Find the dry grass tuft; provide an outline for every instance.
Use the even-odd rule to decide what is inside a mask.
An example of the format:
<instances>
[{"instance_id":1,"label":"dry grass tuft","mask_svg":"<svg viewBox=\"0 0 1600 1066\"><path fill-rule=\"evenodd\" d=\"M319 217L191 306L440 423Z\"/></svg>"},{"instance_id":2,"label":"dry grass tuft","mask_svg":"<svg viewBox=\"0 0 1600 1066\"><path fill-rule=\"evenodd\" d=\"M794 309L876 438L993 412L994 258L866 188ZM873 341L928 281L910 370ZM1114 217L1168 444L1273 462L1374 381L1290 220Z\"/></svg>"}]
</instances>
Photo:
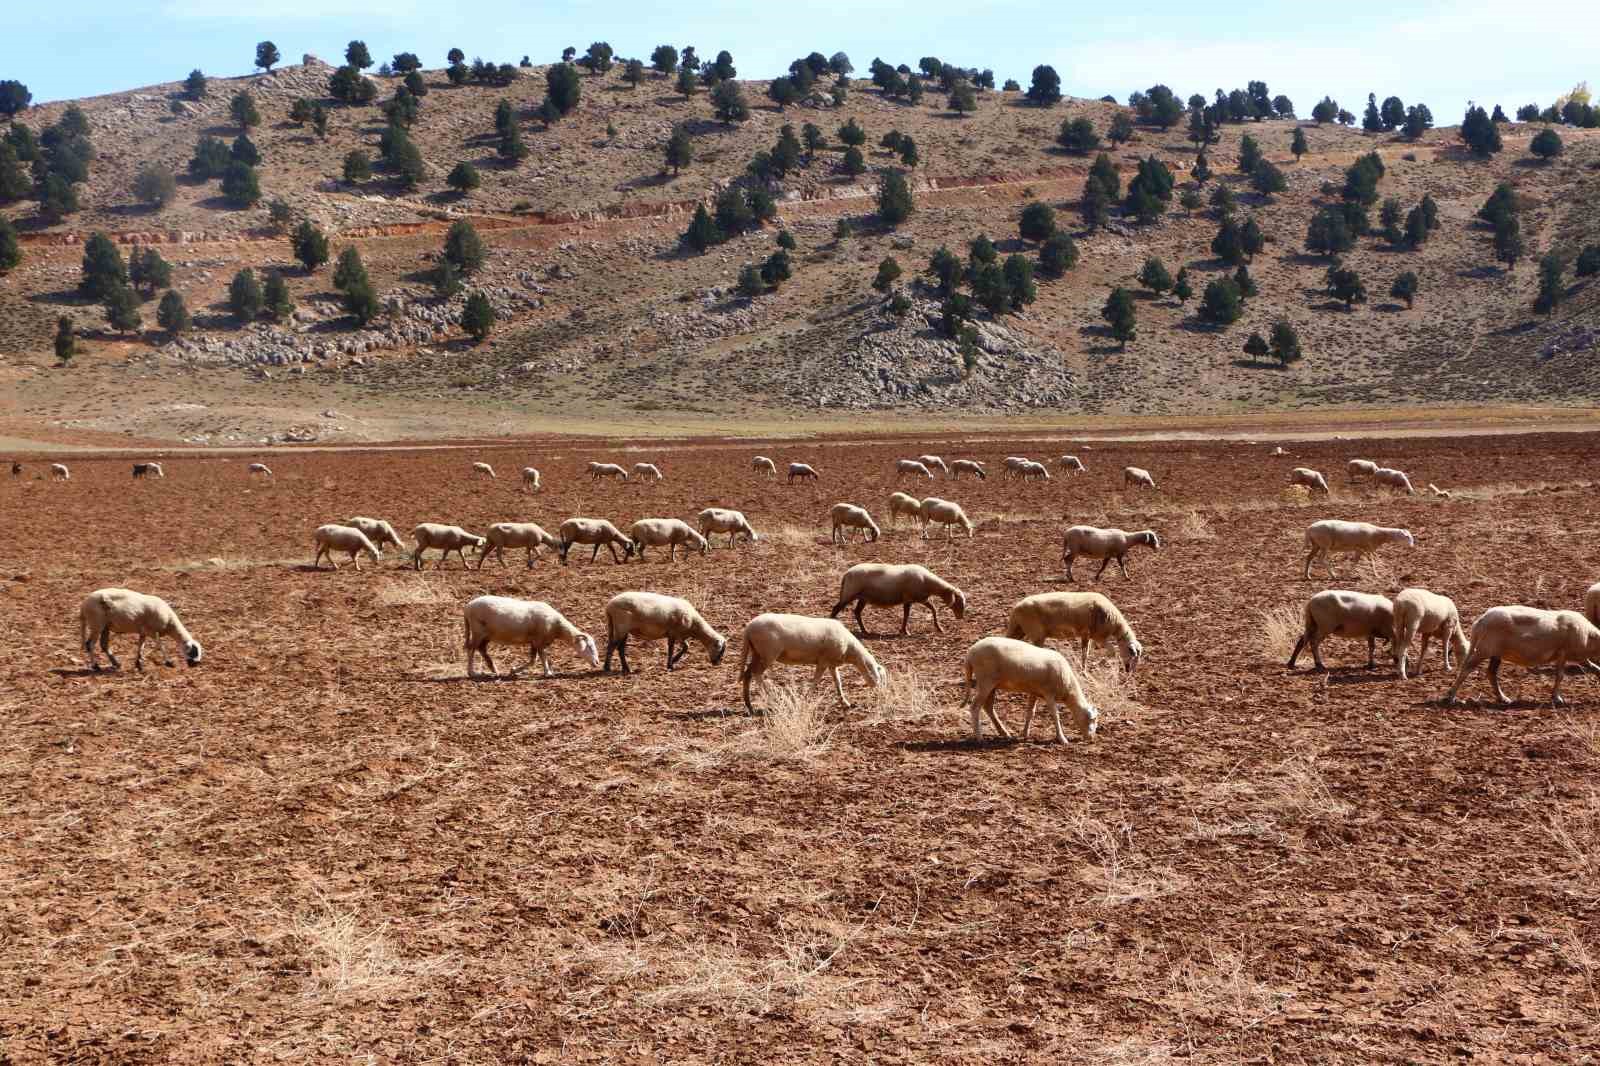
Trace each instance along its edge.
<instances>
[{"instance_id":1,"label":"dry grass tuft","mask_svg":"<svg viewBox=\"0 0 1600 1066\"><path fill-rule=\"evenodd\" d=\"M1176 527L1175 534L1176 539L1188 541L1207 541L1214 540L1216 536L1211 526L1204 516L1197 510L1189 510Z\"/></svg>"},{"instance_id":2,"label":"dry grass tuft","mask_svg":"<svg viewBox=\"0 0 1600 1066\"><path fill-rule=\"evenodd\" d=\"M1254 1028L1280 1010L1284 995L1255 979L1249 968L1250 961L1243 951L1221 950L1207 945L1207 959L1187 958L1173 973L1173 981L1193 998L1208 1008L1202 1013L1223 1018L1238 1028Z\"/></svg>"},{"instance_id":3,"label":"dry grass tuft","mask_svg":"<svg viewBox=\"0 0 1600 1066\"><path fill-rule=\"evenodd\" d=\"M1314 755L1303 754L1290 757L1276 767L1279 776L1273 793L1265 801L1266 807L1304 817L1319 818L1342 818L1349 814L1351 805L1337 797L1327 783Z\"/></svg>"},{"instance_id":4,"label":"dry grass tuft","mask_svg":"<svg viewBox=\"0 0 1600 1066\"><path fill-rule=\"evenodd\" d=\"M1137 674L1131 674L1124 670L1116 653L1090 648L1088 665L1074 665L1086 695L1100 713L1100 728L1137 721L1147 709L1137 698L1139 684Z\"/></svg>"},{"instance_id":5,"label":"dry grass tuft","mask_svg":"<svg viewBox=\"0 0 1600 1066\"><path fill-rule=\"evenodd\" d=\"M918 669L908 667L890 671L883 684L871 690L863 702L866 713L860 724L871 726L921 721L945 712L935 688Z\"/></svg>"},{"instance_id":6,"label":"dry grass tuft","mask_svg":"<svg viewBox=\"0 0 1600 1066\"><path fill-rule=\"evenodd\" d=\"M304 994L311 998L331 996L379 997L413 986L418 980L460 972L462 962L454 955L408 960L395 953L381 926L365 930L354 913L337 909L325 902L320 915L295 918L289 934L301 943L310 970Z\"/></svg>"},{"instance_id":7,"label":"dry grass tuft","mask_svg":"<svg viewBox=\"0 0 1600 1066\"><path fill-rule=\"evenodd\" d=\"M409 606L431 606L457 602L457 597L442 577L425 574L417 574L411 577L387 579L372 590L372 600L375 607L386 608Z\"/></svg>"},{"instance_id":8,"label":"dry grass tuft","mask_svg":"<svg viewBox=\"0 0 1600 1066\"><path fill-rule=\"evenodd\" d=\"M1303 634L1305 625L1303 608L1289 605L1281 605L1261 612L1261 621L1264 650L1279 661L1287 661L1297 642Z\"/></svg>"},{"instance_id":9,"label":"dry grass tuft","mask_svg":"<svg viewBox=\"0 0 1600 1066\"><path fill-rule=\"evenodd\" d=\"M824 720L823 699L833 694L823 686L813 692L810 685L775 684L767 681L760 694L765 708L761 724L737 737L736 743L739 753L745 756L780 761L809 763L821 756L829 747L833 730Z\"/></svg>"},{"instance_id":10,"label":"dry grass tuft","mask_svg":"<svg viewBox=\"0 0 1600 1066\"><path fill-rule=\"evenodd\" d=\"M1095 861L1080 872L1081 879L1096 889L1094 900L1104 905L1113 906L1161 897L1180 890L1188 881L1170 869L1150 867L1134 846L1133 827L1119 811L1106 820L1092 816L1086 804L1074 812L1066 812L1064 818L1066 834L1092 855Z\"/></svg>"}]
</instances>

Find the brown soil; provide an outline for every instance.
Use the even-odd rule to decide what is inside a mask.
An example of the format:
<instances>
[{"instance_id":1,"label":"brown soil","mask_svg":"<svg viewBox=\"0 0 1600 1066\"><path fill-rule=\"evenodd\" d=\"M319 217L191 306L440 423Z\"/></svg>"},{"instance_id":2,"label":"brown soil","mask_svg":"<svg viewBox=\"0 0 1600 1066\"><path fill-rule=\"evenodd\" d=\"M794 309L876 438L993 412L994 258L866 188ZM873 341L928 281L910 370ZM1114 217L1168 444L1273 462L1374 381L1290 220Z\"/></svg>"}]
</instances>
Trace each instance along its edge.
<instances>
[{"instance_id":1,"label":"brown soil","mask_svg":"<svg viewBox=\"0 0 1600 1066\"><path fill-rule=\"evenodd\" d=\"M1253 1062L1578 1061L1598 1053L1594 855L1600 836L1595 680L1572 676L1567 709L1545 707L1551 676L1507 670L1514 707L1489 706L1481 675L1454 709L1434 703L1447 684L1437 658L1411 683L1337 640L1325 647L1333 673L1288 672L1263 623L1326 584L1298 578L1303 526L1323 516L1407 525L1418 542L1331 584L1385 593L1420 584L1454 596L1467 620L1499 602L1573 608L1592 578L1594 436L1363 441L1361 453L1458 492L1456 500L1384 498L1343 484L1347 443L1292 443L1275 459L1260 444L993 440L944 454L1079 453L1091 473L1022 489L995 479L917 487L959 500L982 524L975 540L925 542L900 529L869 545L829 546L820 517L839 498L882 509L903 443L825 440L760 449L819 467L821 485L791 487L750 474L751 447L705 440L610 451L568 441L499 448L274 455L275 486L247 485L242 458L170 457L165 481L131 483L123 460L74 458L71 482L0 478L11 548L0 633L0 705L9 735L0 760L0 1059L35 1062L710 1060ZM731 637L759 610L828 611L843 567L864 559L924 562L968 591L969 614L937 635L922 611L902 639L887 611L867 615L892 685L875 693L847 674L850 712L822 701L822 723L797 750L742 710L735 682L736 640L719 668L699 648L667 675L659 646L635 649L636 677L590 673L566 647L551 651L560 677L475 683L463 678L459 605L483 591L547 599L594 633L607 597L629 587L689 595ZM971 745L958 682L962 649L1001 627L1011 601L1062 584L1058 536L1067 520L1157 529L1168 545L1101 583L1137 627L1147 658L1129 683L1090 657L1104 728L1098 739ZM743 508L766 539L686 560L410 571L392 556L360 572L309 572L311 526L359 512L414 522L688 514L711 503ZM125 637L122 674L88 675L76 644L78 599L100 585L128 585L169 598L207 648L201 667L133 671ZM669 479L656 487L593 484L578 473L588 459L657 460ZM1329 471L1335 499L1310 503L1283 485L1296 464ZM1153 471L1159 493L1124 493L1116 472L1127 462ZM510 474L529 462L544 470L546 493L519 497ZM502 472L492 485L464 477L479 457Z\"/></svg>"}]
</instances>

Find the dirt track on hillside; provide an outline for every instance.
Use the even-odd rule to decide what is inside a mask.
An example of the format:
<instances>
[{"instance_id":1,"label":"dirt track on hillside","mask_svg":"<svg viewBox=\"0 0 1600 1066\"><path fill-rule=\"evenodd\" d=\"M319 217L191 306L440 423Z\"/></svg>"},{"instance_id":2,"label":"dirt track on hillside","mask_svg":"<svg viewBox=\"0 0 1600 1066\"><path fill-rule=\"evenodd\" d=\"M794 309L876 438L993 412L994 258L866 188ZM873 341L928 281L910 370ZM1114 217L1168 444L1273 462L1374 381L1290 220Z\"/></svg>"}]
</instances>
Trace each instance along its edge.
<instances>
[{"instance_id":1,"label":"dirt track on hillside","mask_svg":"<svg viewBox=\"0 0 1600 1066\"><path fill-rule=\"evenodd\" d=\"M276 485L247 485L243 458L175 458L164 481L131 483L124 461L75 459L70 483L0 479L13 550L1 577L0 706L8 738L0 759L0 1057L20 1062L442 1061L962 1061L1255 1062L1574 1061L1598 1053L1594 855L1600 840L1600 685L1574 675L1567 709L1543 707L1551 677L1507 670L1515 707L1488 707L1481 675L1456 709L1433 703L1446 685L1436 656L1417 682L1361 668L1363 648L1330 641L1331 674L1287 673L1262 619L1329 585L1389 593L1418 584L1455 596L1466 621L1498 602L1574 608L1593 574L1595 436L1362 442L1359 452L1466 495L1451 500L1382 498L1344 486L1345 444L1266 446L1137 442L1078 449L1091 474L1022 487L999 481L895 485L890 470L905 445L785 444L767 454L816 462L822 484L791 487L752 476L747 445L662 450L663 485L595 485L578 473L588 459L652 459L581 444L482 450L502 479L470 482L460 451L275 455ZM737 640L715 669L698 647L668 676L659 645L635 649L636 677L592 674L566 647L552 649L557 679L465 680L459 605L483 591L547 599L593 633L615 591L640 587L690 596L725 634L761 610L827 611L843 567L860 560L921 561L967 590L968 616L936 635L922 611L902 639L889 612L867 614L892 685L877 694L847 673L848 713L823 702L825 723L797 750L742 712L735 682ZM1093 653L1090 683L1105 715L1099 740L1056 746L1048 728L1024 744L971 746L959 708L959 656L1025 593L1062 588L1059 532L1067 520L1157 529L1167 546L1101 583L1136 626L1147 657L1130 684ZM744 509L765 539L677 562L553 564L412 572L391 554L375 569L310 572L310 528L357 513L481 526L510 518L687 516L711 503ZM104 585L126 585L169 598L207 649L202 666L90 676L75 645L77 601ZM881 511L894 488L956 498L981 522L974 540L924 542L899 529L875 544L829 545L820 517L841 498ZM1418 542L1336 582L1300 580L1301 531L1322 516L1409 526ZM1328 470L1337 498L1309 503L1283 486L1297 464ZM1121 491L1123 463L1150 468L1162 490L1145 498ZM548 490L526 498L508 475L532 462ZM970 453L988 460L1045 447L994 442Z\"/></svg>"}]
</instances>

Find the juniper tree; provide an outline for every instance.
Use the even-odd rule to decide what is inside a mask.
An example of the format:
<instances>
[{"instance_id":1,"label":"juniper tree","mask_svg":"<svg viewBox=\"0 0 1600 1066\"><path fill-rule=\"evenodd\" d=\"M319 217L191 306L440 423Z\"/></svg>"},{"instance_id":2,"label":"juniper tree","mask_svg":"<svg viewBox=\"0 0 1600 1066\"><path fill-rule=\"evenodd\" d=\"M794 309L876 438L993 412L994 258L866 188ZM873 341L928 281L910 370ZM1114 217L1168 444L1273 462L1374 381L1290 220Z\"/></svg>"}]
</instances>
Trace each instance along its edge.
<instances>
[{"instance_id":1,"label":"juniper tree","mask_svg":"<svg viewBox=\"0 0 1600 1066\"><path fill-rule=\"evenodd\" d=\"M463 308L461 321L463 329L479 344L488 337L494 326L496 315L492 304L482 291L475 291L469 295Z\"/></svg>"},{"instance_id":2,"label":"juniper tree","mask_svg":"<svg viewBox=\"0 0 1600 1066\"><path fill-rule=\"evenodd\" d=\"M248 267L237 272L229 286L228 306L235 315L243 321L248 322L259 316L263 305L263 294L255 273Z\"/></svg>"},{"instance_id":3,"label":"juniper tree","mask_svg":"<svg viewBox=\"0 0 1600 1066\"><path fill-rule=\"evenodd\" d=\"M1397 276L1390 288L1389 295L1393 298L1400 299L1404 301L1408 309L1412 308L1419 289L1419 277L1414 271L1406 271Z\"/></svg>"},{"instance_id":4,"label":"juniper tree","mask_svg":"<svg viewBox=\"0 0 1600 1066\"><path fill-rule=\"evenodd\" d=\"M192 324L192 318L182 295L175 290L169 289L163 296L157 307L157 324L170 335L176 336L188 331Z\"/></svg>"},{"instance_id":5,"label":"juniper tree","mask_svg":"<svg viewBox=\"0 0 1600 1066\"><path fill-rule=\"evenodd\" d=\"M1101 311L1101 317L1108 323L1112 337L1118 341L1120 350L1125 350L1128 342L1137 336L1136 310L1132 295L1123 287L1114 287Z\"/></svg>"}]
</instances>

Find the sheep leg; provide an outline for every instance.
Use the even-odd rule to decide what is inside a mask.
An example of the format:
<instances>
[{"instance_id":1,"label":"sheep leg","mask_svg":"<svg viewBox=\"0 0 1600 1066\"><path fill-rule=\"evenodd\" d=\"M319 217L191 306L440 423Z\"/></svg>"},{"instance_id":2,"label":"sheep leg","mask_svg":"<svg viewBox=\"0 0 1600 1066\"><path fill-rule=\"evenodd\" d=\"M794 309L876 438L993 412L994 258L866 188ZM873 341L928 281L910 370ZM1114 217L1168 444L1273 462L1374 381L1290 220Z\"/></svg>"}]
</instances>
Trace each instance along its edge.
<instances>
[{"instance_id":1,"label":"sheep leg","mask_svg":"<svg viewBox=\"0 0 1600 1066\"><path fill-rule=\"evenodd\" d=\"M751 683L759 683L765 669L758 652L752 650L749 661L742 672L742 689L744 702L748 713L753 713L753 707L750 696Z\"/></svg>"},{"instance_id":2,"label":"sheep leg","mask_svg":"<svg viewBox=\"0 0 1600 1066\"><path fill-rule=\"evenodd\" d=\"M1372 570L1373 575L1375 579L1379 577L1379 574L1376 565L1375 553L1369 552L1366 555Z\"/></svg>"},{"instance_id":3,"label":"sheep leg","mask_svg":"<svg viewBox=\"0 0 1600 1066\"><path fill-rule=\"evenodd\" d=\"M413 554L413 560L414 568L419 572L422 568L421 558L424 549L419 545Z\"/></svg>"},{"instance_id":4,"label":"sheep leg","mask_svg":"<svg viewBox=\"0 0 1600 1066\"><path fill-rule=\"evenodd\" d=\"M481 571L487 558L492 550L486 545L480 552L475 569ZM503 558L500 561L503 567Z\"/></svg>"},{"instance_id":5,"label":"sheep leg","mask_svg":"<svg viewBox=\"0 0 1600 1066\"><path fill-rule=\"evenodd\" d=\"M492 659L489 649L489 641L485 637L479 644L477 649L488 668L490 676L498 676L498 670Z\"/></svg>"},{"instance_id":6,"label":"sheep leg","mask_svg":"<svg viewBox=\"0 0 1600 1066\"><path fill-rule=\"evenodd\" d=\"M1090 641L1088 637L1084 637L1080 643L1080 665L1087 668L1087 653Z\"/></svg>"},{"instance_id":7,"label":"sheep leg","mask_svg":"<svg viewBox=\"0 0 1600 1066\"><path fill-rule=\"evenodd\" d=\"M1309 644L1311 631L1308 628L1297 641L1287 665L1287 669L1294 669L1299 655Z\"/></svg>"},{"instance_id":8,"label":"sheep leg","mask_svg":"<svg viewBox=\"0 0 1600 1066\"><path fill-rule=\"evenodd\" d=\"M1312 652L1316 672L1326 672L1327 669L1320 656L1320 645L1322 638L1320 634L1313 634L1309 636L1310 648Z\"/></svg>"},{"instance_id":9,"label":"sheep leg","mask_svg":"<svg viewBox=\"0 0 1600 1066\"><path fill-rule=\"evenodd\" d=\"M476 649L469 633L465 644L466 656L466 674L469 680L475 677L473 665Z\"/></svg>"},{"instance_id":10,"label":"sheep leg","mask_svg":"<svg viewBox=\"0 0 1600 1066\"><path fill-rule=\"evenodd\" d=\"M908 635L909 616L911 612L911 603L907 602L903 607L903 612L902 625L900 629L900 635L904 636Z\"/></svg>"},{"instance_id":11,"label":"sheep leg","mask_svg":"<svg viewBox=\"0 0 1600 1066\"><path fill-rule=\"evenodd\" d=\"M626 674L631 673L631 668L626 659L626 652L627 636L623 636L622 638L615 642L620 663L621 673ZM607 661L609 664L609 647Z\"/></svg>"},{"instance_id":12,"label":"sheep leg","mask_svg":"<svg viewBox=\"0 0 1600 1066\"><path fill-rule=\"evenodd\" d=\"M591 558L591 563L593 563L597 560L598 550L600 545L597 542L593 547Z\"/></svg>"},{"instance_id":13,"label":"sheep leg","mask_svg":"<svg viewBox=\"0 0 1600 1066\"><path fill-rule=\"evenodd\" d=\"M543 676L547 678L554 676L554 672L550 665L546 648L541 647L537 649L538 657L543 669ZM530 667L531 665L531 656L530 658Z\"/></svg>"},{"instance_id":14,"label":"sheep leg","mask_svg":"<svg viewBox=\"0 0 1600 1066\"><path fill-rule=\"evenodd\" d=\"M1369 654L1369 658L1366 669L1370 670L1375 668L1375 644L1376 636L1372 633L1368 633Z\"/></svg>"},{"instance_id":15,"label":"sheep leg","mask_svg":"<svg viewBox=\"0 0 1600 1066\"><path fill-rule=\"evenodd\" d=\"M1304 565L1304 578L1309 581L1312 576L1311 571L1313 563L1318 554L1318 549L1314 547L1307 556Z\"/></svg>"},{"instance_id":16,"label":"sheep leg","mask_svg":"<svg viewBox=\"0 0 1600 1066\"><path fill-rule=\"evenodd\" d=\"M1066 576L1069 582L1074 580L1072 569L1075 556L1074 553L1068 552L1064 556L1064 560L1066 567Z\"/></svg>"},{"instance_id":17,"label":"sheep leg","mask_svg":"<svg viewBox=\"0 0 1600 1066\"><path fill-rule=\"evenodd\" d=\"M1420 676L1424 669L1427 651L1432 635L1423 632L1418 655L1417 665L1415 673ZM1442 641L1444 650L1445 666L1446 670L1450 669L1448 641Z\"/></svg>"},{"instance_id":18,"label":"sheep leg","mask_svg":"<svg viewBox=\"0 0 1600 1066\"><path fill-rule=\"evenodd\" d=\"M1126 580L1129 576L1125 563L1125 558L1122 556L1117 556L1116 559L1123 577Z\"/></svg>"},{"instance_id":19,"label":"sheep leg","mask_svg":"<svg viewBox=\"0 0 1600 1066\"><path fill-rule=\"evenodd\" d=\"M527 547L526 551L525 568L532 568L535 560L538 554L537 545Z\"/></svg>"},{"instance_id":20,"label":"sheep leg","mask_svg":"<svg viewBox=\"0 0 1600 1066\"><path fill-rule=\"evenodd\" d=\"M1111 561L1111 557L1108 556L1103 560L1101 566L1097 571L1094 581L1099 582L1105 570Z\"/></svg>"},{"instance_id":21,"label":"sheep leg","mask_svg":"<svg viewBox=\"0 0 1600 1066\"><path fill-rule=\"evenodd\" d=\"M609 673L611 668L611 661L614 649L617 647L617 641L608 635L605 658L603 663L602 672Z\"/></svg>"},{"instance_id":22,"label":"sheep leg","mask_svg":"<svg viewBox=\"0 0 1600 1066\"><path fill-rule=\"evenodd\" d=\"M1492 687L1498 701L1502 704L1508 704L1512 701L1506 696L1500 684L1499 673L1502 662L1500 656L1489 657L1488 666L1488 673Z\"/></svg>"},{"instance_id":23,"label":"sheep leg","mask_svg":"<svg viewBox=\"0 0 1600 1066\"><path fill-rule=\"evenodd\" d=\"M1026 741L1028 737L1031 727L1031 721L1034 714L1039 697L1035 696L1030 696L1028 706L1025 714L1024 723L1021 735L1021 740Z\"/></svg>"},{"instance_id":24,"label":"sheep leg","mask_svg":"<svg viewBox=\"0 0 1600 1066\"><path fill-rule=\"evenodd\" d=\"M142 672L144 668L142 660L142 653L144 644L146 639L145 635L141 632L136 649L136 658L135 663L136 669Z\"/></svg>"},{"instance_id":25,"label":"sheep leg","mask_svg":"<svg viewBox=\"0 0 1600 1066\"><path fill-rule=\"evenodd\" d=\"M1567 659L1564 655L1555 663L1556 674L1551 696L1551 706L1563 705L1566 701L1560 696L1559 691L1565 674Z\"/></svg>"},{"instance_id":26,"label":"sheep leg","mask_svg":"<svg viewBox=\"0 0 1600 1066\"><path fill-rule=\"evenodd\" d=\"M843 692L839 666L836 665L830 669L836 694L843 708L848 709L852 706L845 697Z\"/></svg>"},{"instance_id":27,"label":"sheep leg","mask_svg":"<svg viewBox=\"0 0 1600 1066\"><path fill-rule=\"evenodd\" d=\"M113 669L120 670L121 666L119 661L110 650L109 643L110 628L107 624L101 631L99 639L100 648L105 654L111 664Z\"/></svg>"},{"instance_id":28,"label":"sheep leg","mask_svg":"<svg viewBox=\"0 0 1600 1066\"><path fill-rule=\"evenodd\" d=\"M932 601L923 601L931 613L936 631L941 634L945 632L940 622L936 606ZM908 607L908 615L909 613L909 605Z\"/></svg>"},{"instance_id":29,"label":"sheep leg","mask_svg":"<svg viewBox=\"0 0 1600 1066\"><path fill-rule=\"evenodd\" d=\"M1012 735L999 718L994 709L994 703L997 693L996 688L990 687L983 702L984 708L991 722L994 726L999 737L1006 739L1010 739Z\"/></svg>"},{"instance_id":30,"label":"sheep leg","mask_svg":"<svg viewBox=\"0 0 1600 1066\"><path fill-rule=\"evenodd\" d=\"M858 629L863 636L868 636L872 635L865 628L863 617L863 611L865 604L865 596L863 595L855 601L853 609L853 614L858 625Z\"/></svg>"},{"instance_id":31,"label":"sheep leg","mask_svg":"<svg viewBox=\"0 0 1600 1066\"><path fill-rule=\"evenodd\" d=\"M1063 724L1061 718L1059 704L1053 695L1047 698L1049 708L1053 714L1058 742L1063 745L1067 744L1067 739L1063 728Z\"/></svg>"}]
</instances>

